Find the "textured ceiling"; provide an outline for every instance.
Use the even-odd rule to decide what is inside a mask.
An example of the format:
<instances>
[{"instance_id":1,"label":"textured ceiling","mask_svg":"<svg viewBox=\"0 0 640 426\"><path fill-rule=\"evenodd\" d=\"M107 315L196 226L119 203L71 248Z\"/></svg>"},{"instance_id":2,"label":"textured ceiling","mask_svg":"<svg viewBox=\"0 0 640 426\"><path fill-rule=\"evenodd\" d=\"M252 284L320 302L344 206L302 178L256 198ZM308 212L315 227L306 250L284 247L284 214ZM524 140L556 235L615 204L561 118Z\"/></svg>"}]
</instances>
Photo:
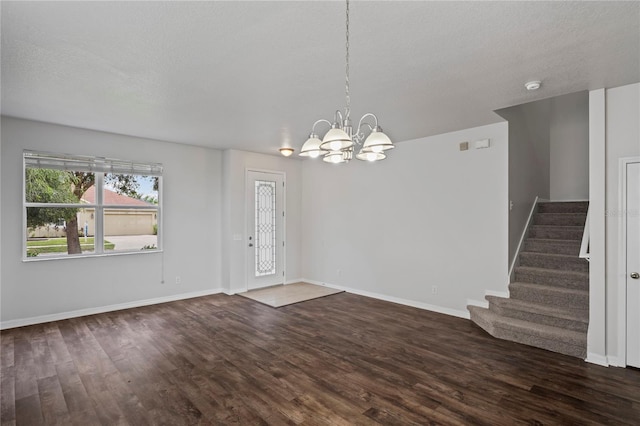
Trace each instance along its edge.
<instances>
[{"instance_id":1,"label":"textured ceiling","mask_svg":"<svg viewBox=\"0 0 640 426\"><path fill-rule=\"evenodd\" d=\"M299 149L317 118L331 119L335 110L344 108L344 3L332 2L3 2L1 6L1 54L2 114L130 135L214 147L275 153L280 146L289 145ZM375 112L386 131L396 142L501 121L493 110L571 92L640 82L640 2L371 2L351 3L351 61L352 117L356 119L366 112ZM543 79L543 88L536 92L527 93L522 84L531 79Z\"/></svg>"}]
</instances>

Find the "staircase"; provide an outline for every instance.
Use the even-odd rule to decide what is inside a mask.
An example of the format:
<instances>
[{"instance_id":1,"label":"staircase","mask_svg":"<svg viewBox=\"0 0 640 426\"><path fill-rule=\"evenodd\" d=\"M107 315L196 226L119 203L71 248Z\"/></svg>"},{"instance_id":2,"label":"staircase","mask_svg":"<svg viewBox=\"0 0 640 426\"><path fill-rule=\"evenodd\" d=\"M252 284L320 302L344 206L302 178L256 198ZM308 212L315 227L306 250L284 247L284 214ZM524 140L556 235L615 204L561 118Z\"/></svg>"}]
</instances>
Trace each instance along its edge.
<instances>
[{"instance_id":1,"label":"staircase","mask_svg":"<svg viewBox=\"0 0 640 426\"><path fill-rule=\"evenodd\" d=\"M529 345L581 358L586 358L589 296L588 289L588 261L578 258L588 206L588 202L543 202L538 204L538 210L534 217L514 271L515 279L509 284L510 298L486 296L489 305L489 309L468 305L472 321L495 337Z\"/></svg>"}]
</instances>

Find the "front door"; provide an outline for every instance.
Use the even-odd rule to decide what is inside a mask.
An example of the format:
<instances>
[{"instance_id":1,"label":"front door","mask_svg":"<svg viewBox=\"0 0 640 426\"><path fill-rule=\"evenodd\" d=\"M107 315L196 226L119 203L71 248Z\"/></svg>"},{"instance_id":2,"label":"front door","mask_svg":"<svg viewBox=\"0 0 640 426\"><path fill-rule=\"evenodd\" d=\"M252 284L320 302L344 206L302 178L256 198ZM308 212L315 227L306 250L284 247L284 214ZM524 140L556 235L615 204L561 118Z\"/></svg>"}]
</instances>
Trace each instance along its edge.
<instances>
[{"instance_id":1,"label":"front door","mask_svg":"<svg viewBox=\"0 0 640 426\"><path fill-rule=\"evenodd\" d=\"M627 321L626 327L627 331L627 365L640 368L640 161L626 164L626 207L624 213L626 217L626 244L627 252L626 257Z\"/></svg>"},{"instance_id":2,"label":"front door","mask_svg":"<svg viewBox=\"0 0 640 426\"><path fill-rule=\"evenodd\" d=\"M246 192L247 206L247 280L247 289L250 290L284 283L284 174L278 173L248 171Z\"/></svg>"}]
</instances>

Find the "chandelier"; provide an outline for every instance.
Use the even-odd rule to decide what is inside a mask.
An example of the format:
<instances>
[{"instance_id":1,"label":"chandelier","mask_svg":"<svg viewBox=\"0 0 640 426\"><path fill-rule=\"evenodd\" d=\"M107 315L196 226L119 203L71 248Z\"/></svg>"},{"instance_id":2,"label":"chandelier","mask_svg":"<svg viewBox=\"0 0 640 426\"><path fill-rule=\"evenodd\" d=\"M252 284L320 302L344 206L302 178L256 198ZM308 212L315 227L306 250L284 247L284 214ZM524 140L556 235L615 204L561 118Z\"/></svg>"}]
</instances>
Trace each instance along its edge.
<instances>
[{"instance_id":1,"label":"chandelier","mask_svg":"<svg viewBox=\"0 0 640 426\"><path fill-rule=\"evenodd\" d=\"M349 0L346 0L346 45L345 90L346 106L344 112L336 111L333 123L324 119L317 120L313 125L309 138L303 145L299 156L315 158L323 155L323 161L334 164L347 163L353 158L355 149L360 148L355 157L360 160L373 162L386 159L385 151L394 148L393 143L378 124L378 119L374 113L366 113L359 121L355 131L350 116L349 58ZM316 133L316 126L322 123L329 124L330 128L321 140Z\"/></svg>"}]
</instances>

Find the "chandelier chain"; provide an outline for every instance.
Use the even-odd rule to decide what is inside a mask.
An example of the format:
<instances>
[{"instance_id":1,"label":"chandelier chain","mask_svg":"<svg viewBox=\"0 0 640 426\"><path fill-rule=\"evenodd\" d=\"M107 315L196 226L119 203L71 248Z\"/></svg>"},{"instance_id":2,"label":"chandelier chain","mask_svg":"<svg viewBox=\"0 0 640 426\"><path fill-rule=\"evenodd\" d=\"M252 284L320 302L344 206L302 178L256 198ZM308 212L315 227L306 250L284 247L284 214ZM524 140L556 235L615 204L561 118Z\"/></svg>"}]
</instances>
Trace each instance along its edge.
<instances>
[{"instance_id":1,"label":"chandelier chain","mask_svg":"<svg viewBox=\"0 0 640 426\"><path fill-rule=\"evenodd\" d=\"M349 63L349 10L349 0L346 0L346 41L345 45L346 49L346 53L345 58L346 62L345 71L346 75L345 80L345 93L346 101L345 118L349 119L350 113L350 95L349 76L350 72Z\"/></svg>"}]
</instances>

